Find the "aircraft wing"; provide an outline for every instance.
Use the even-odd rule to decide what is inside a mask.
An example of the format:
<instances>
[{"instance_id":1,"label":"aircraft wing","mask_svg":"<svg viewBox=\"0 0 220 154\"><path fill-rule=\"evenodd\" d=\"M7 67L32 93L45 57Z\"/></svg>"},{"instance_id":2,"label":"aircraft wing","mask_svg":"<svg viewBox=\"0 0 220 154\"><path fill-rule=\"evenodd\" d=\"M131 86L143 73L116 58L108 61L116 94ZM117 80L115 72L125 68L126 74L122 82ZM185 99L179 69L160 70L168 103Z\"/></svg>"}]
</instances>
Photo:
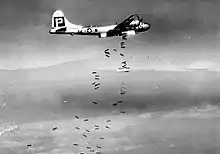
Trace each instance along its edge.
<instances>
[{"instance_id":1,"label":"aircraft wing","mask_svg":"<svg viewBox=\"0 0 220 154\"><path fill-rule=\"evenodd\" d=\"M128 17L123 21L117 25L114 29L114 30L118 31L116 30L120 31L128 29L126 28L129 27L129 25L132 21L137 20L141 21L142 20L138 14L135 14L131 15Z\"/></svg>"}]
</instances>

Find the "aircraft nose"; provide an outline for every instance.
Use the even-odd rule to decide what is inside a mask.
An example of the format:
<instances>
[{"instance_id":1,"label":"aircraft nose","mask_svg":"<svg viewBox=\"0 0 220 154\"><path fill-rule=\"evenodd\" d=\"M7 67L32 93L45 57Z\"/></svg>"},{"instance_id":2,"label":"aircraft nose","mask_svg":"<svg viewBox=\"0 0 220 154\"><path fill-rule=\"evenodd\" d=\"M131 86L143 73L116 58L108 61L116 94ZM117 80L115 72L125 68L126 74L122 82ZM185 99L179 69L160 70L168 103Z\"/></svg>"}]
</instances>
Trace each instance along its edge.
<instances>
[{"instance_id":1,"label":"aircraft nose","mask_svg":"<svg viewBox=\"0 0 220 154\"><path fill-rule=\"evenodd\" d=\"M144 29L149 30L151 26L149 23L144 23L144 27L143 25Z\"/></svg>"}]
</instances>

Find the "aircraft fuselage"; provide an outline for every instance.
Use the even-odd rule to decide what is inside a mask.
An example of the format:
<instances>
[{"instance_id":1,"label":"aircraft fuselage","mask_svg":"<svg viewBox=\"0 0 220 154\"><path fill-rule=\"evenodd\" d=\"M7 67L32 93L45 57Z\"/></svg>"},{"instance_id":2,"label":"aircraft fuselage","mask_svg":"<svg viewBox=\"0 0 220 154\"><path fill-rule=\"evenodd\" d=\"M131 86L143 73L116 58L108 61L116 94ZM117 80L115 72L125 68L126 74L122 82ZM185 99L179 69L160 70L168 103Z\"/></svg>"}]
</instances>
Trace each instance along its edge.
<instances>
[{"instance_id":1,"label":"aircraft fuselage","mask_svg":"<svg viewBox=\"0 0 220 154\"><path fill-rule=\"evenodd\" d=\"M97 36L102 38L103 37L123 36L124 35L128 36L129 35L135 35L141 32L144 32L150 29L150 25L147 23L145 23L137 19L133 19L140 16L135 16L135 15L128 17L125 21L120 24L111 25L105 26L88 26L76 25L69 22L65 17L63 12L59 10L58 10L54 12L52 19L52 27L49 31L50 34L66 34L74 36L75 35L90 35Z\"/></svg>"},{"instance_id":2,"label":"aircraft fuselage","mask_svg":"<svg viewBox=\"0 0 220 154\"><path fill-rule=\"evenodd\" d=\"M95 35L101 37L102 34L106 34L107 36L105 37L122 36L124 32L125 33L129 32L129 31L134 33L134 35L139 33L142 32L149 30L143 26L135 27L128 27L126 30L122 31L118 31L118 32L113 29L118 25L110 25L108 26L93 26L89 27L73 28L69 27L58 28L54 28L49 31L50 34L61 34L78 35Z\"/></svg>"}]
</instances>

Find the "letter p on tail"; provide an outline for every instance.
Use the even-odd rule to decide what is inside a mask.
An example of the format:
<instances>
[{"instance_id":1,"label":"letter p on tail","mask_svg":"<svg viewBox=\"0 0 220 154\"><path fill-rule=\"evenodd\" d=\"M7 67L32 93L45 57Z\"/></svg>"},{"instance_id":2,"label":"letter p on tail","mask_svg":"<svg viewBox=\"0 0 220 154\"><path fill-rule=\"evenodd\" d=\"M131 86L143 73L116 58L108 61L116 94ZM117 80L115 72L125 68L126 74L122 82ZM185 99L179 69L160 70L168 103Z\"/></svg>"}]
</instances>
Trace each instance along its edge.
<instances>
[{"instance_id":1,"label":"letter p on tail","mask_svg":"<svg viewBox=\"0 0 220 154\"><path fill-rule=\"evenodd\" d=\"M65 18L64 14L61 10L57 10L53 13L52 18L52 28L65 27L66 26L65 22Z\"/></svg>"}]
</instances>

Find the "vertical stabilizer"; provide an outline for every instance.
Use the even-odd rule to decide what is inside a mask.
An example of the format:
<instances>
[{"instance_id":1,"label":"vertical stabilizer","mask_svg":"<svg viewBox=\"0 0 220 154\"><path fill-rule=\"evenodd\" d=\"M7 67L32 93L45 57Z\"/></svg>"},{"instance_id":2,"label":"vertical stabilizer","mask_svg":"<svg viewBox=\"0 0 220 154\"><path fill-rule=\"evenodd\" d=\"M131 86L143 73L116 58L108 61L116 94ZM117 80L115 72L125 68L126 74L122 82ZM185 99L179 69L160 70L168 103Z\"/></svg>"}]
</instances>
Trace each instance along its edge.
<instances>
[{"instance_id":1,"label":"vertical stabilizer","mask_svg":"<svg viewBox=\"0 0 220 154\"><path fill-rule=\"evenodd\" d=\"M79 28L83 26L77 25L75 25L69 22L64 15L63 11L61 10L57 10L53 13L52 18L52 28L61 28L65 27L74 28Z\"/></svg>"}]
</instances>

